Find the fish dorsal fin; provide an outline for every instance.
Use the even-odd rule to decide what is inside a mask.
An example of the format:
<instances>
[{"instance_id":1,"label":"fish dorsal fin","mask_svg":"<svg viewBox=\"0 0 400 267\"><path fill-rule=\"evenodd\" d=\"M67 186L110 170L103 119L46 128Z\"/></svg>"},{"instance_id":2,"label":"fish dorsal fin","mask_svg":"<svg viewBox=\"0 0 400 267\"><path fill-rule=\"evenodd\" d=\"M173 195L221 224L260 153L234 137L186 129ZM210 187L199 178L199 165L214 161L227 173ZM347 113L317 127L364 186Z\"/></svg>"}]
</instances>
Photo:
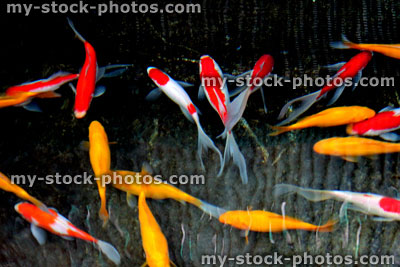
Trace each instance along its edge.
<instances>
[{"instance_id":1,"label":"fish dorsal fin","mask_svg":"<svg viewBox=\"0 0 400 267\"><path fill-rule=\"evenodd\" d=\"M44 245L46 242L47 236L46 231L32 223L31 224L31 228L30 226L31 232L32 234L37 241L40 245Z\"/></svg>"},{"instance_id":2,"label":"fish dorsal fin","mask_svg":"<svg viewBox=\"0 0 400 267\"><path fill-rule=\"evenodd\" d=\"M393 107L389 105L390 106L387 106L379 111L378 113L390 111L394 110L394 107Z\"/></svg>"}]
</instances>

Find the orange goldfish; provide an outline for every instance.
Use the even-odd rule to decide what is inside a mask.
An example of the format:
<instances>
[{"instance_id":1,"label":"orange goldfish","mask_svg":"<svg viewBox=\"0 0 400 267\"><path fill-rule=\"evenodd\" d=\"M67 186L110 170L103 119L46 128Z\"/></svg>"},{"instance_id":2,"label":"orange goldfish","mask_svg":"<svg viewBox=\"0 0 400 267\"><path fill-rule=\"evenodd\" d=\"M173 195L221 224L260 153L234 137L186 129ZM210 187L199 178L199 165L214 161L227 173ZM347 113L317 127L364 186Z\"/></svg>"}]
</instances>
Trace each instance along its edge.
<instances>
[{"instance_id":1,"label":"orange goldfish","mask_svg":"<svg viewBox=\"0 0 400 267\"><path fill-rule=\"evenodd\" d=\"M116 249L112 245L108 243L93 237L87 233L79 229L54 209L51 208L46 212L29 203L22 202L15 205L15 210L26 220L31 223L31 232L41 246L46 242L46 232L42 230L42 228L52 233L63 237L67 239L78 238L96 244L101 251L113 262L118 265L120 264L120 255Z\"/></svg>"},{"instance_id":2,"label":"orange goldfish","mask_svg":"<svg viewBox=\"0 0 400 267\"><path fill-rule=\"evenodd\" d=\"M192 196L173 186L169 184L164 182L160 179L158 180L150 175L144 167L140 173L125 171L121 170L115 171L116 176L119 175L123 178L113 183L114 187L127 193L127 197L128 205L132 207L133 205L130 199L134 194L138 196L143 192L147 198L160 199L165 199L169 198L183 203L187 202L197 207L206 213L216 218L226 211L222 209ZM127 183L127 179L125 179L128 175L132 177L137 177L138 180L131 183ZM146 176L151 177L151 180L147 178L145 182L143 178Z\"/></svg>"},{"instance_id":3,"label":"orange goldfish","mask_svg":"<svg viewBox=\"0 0 400 267\"><path fill-rule=\"evenodd\" d=\"M100 218L106 223L109 217L106 207L106 189L104 181L104 176L111 174L110 167L111 163L110 154L109 144L107 135L102 125L97 121L93 121L89 127L89 152L91 165L95 175L98 188L99 194L101 201L101 207L99 213Z\"/></svg>"},{"instance_id":4,"label":"orange goldfish","mask_svg":"<svg viewBox=\"0 0 400 267\"><path fill-rule=\"evenodd\" d=\"M334 137L322 140L316 143L313 148L315 152L322 154L335 156L339 156L346 160L354 162L357 161L357 157L362 156L370 156L378 154L400 152L400 144L387 142L379 141L372 139L357 137Z\"/></svg>"},{"instance_id":5,"label":"orange goldfish","mask_svg":"<svg viewBox=\"0 0 400 267\"><path fill-rule=\"evenodd\" d=\"M228 211L219 217L219 221L224 224L228 224L238 229L249 231L264 232L280 232L286 230L304 230L309 231L328 232L332 231L335 221L329 221L325 224L320 226L311 224L288 216L284 216L274 213L266 211L260 210L234 210L232 211Z\"/></svg>"},{"instance_id":6,"label":"orange goldfish","mask_svg":"<svg viewBox=\"0 0 400 267\"><path fill-rule=\"evenodd\" d=\"M347 36L342 35L342 41L336 42L332 42L331 45L332 48L343 49L351 49L366 50L380 53L387 56L398 59L400 59L400 44L359 44L351 42L345 37Z\"/></svg>"},{"instance_id":7,"label":"orange goldfish","mask_svg":"<svg viewBox=\"0 0 400 267\"><path fill-rule=\"evenodd\" d=\"M47 211L47 209L46 205L37 199L28 194L24 189L17 185L12 183L10 179L7 176L0 172L0 189L13 193L20 198L24 199L29 201L41 209L45 211Z\"/></svg>"},{"instance_id":8,"label":"orange goldfish","mask_svg":"<svg viewBox=\"0 0 400 267\"><path fill-rule=\"evenodd\" d=\"M358 106L345 106L343 107L336 107L327 109L322 111L318 113L304 118L299 121L298 122L288 126L272 126L276 131L270 134L270 136L275 136L285 132L295 130L302 129L310 127L329 127L343 125L352 123L359 122L372 117L375 115L375 111L366 107Z\"/></svg>"},{"instance_id":9,"label":"orange goldfish","mask_svg":"<svg viewBox=\"0 0 400 267\"><path fill-rule=\"evenodd\" d=\"M175 265L169 260L168 244L166 239L161 230L161 229L148 206L145 199L145 193L141 191L139 198L138 207L139 213L139 217L141 233L143 247L146 255L146 263L141 266L149 265L151 267L165 267L170 266L170 262L174 267Z\"/></svg>"}]
</instances>

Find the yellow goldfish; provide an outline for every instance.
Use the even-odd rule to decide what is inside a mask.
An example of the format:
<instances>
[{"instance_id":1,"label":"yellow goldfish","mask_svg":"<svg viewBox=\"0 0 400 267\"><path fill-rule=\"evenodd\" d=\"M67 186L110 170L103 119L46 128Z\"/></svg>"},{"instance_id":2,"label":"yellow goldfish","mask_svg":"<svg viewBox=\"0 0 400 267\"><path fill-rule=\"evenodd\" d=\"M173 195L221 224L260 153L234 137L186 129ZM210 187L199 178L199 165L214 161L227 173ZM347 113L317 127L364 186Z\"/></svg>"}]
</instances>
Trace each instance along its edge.
<instances>
[{"instance_id":1,"label":"yellow goldfish","mask_svg":"<svg viewBox=\"0 0 400 267\"><path fill-rule=\"evenodd\" d=\"M336 107L327 109L322 111L318 113L304 118L299 121L298 122L288 126L272 126L272 129L278 130L268 135L275 136L285 132L295 130L307 128L312 127L329 127L349 124L359 122L372 117L375 115L375 111L366 107L358 106L347 106L342 107Z\"/></svg>"},{"instance_id":2,"label":"yellow goldfish","mask_svg":"<svg viewBox=\"0 0 400 267\"><path fill-rule=\"evenodd\" d=\"M31 202L32 203L43 210L46 211L48 210L45 204L40 201L27 193L24 189L17 185L12 183L10 179L7 176L0 172L0 189L13 193L20 198L24 199Z\"/></svg>"},{"instance_id":3,"label":"yellow goldfish","mask_svg":"<svg viewBox=\"0 0 400 267\"><path fill-rule=\"evenodd\" d=\"M345 37L347 36L342 35L342 41L337 42L333 42L331 43L331 47L339 49L351 49L366 50L380 53L387 56L398 59L400 59L400 44L359 44L351 42Z\"/></svg>"},{"instance_id":4,"label":"yellow goldfish","mask_svg":"<svg viewBox=\"0 0 400 267\"><path fill-rule=\"evenodd\" d=\"M161 229L148 206L145 197L145 193L141 191L139 198L138 206L139 214L140 227L141 231L142 243L146 256L146 263L141 266L149 265L151 267L166 267L170 266L170 262L174 267L175 265L169 260L168 244L166 239L161 230Z\"/></svg>"},{"instance_id":5,"label":"yellow goldfish","mask_svg":"<svg viewBox=\"0 0 400 267\"><path fill-rule=\"evenodd\" d=\"M316 143L313 148L315 152L322 154L330 155L335 156L339 156L346 160L354 162L360 156L370 156L378 154L400 152L400 144L374 140L375 139L356 137L350 136L352 137L334 137L322 140Z\"/></svg>"},{"instance_id":6,"label":"yellow goldfish","mask_svg":"<svg viewBox=\"0 0 400 267\"><path fill-rule=\"evenodd\" d=\"M133 195L139 196L143 192L146 198L159 199L165 199L169 198L183 203L187 202L197 207L206 213L216 218L226 210L222 209L192 196L169 184L164 182L160 179L158 180L151 176L145 168L142 168L142 172L138 173L130 171L119 170L115 171L114 177L120 176L122 179L114 179L113 187L118 189L127 193L127 199L128 205L132 207L130 199ZM126 178L129 174L130 177L136 177L137 180L128 183ZM151 179L142 179L147 175Z\"/></svg>"},{"instance_id":7,"label":"yellow goldfish","mask_svg":"<svg viewBox=\"0 0 400 267\"><path fill-rule=\"evenodd\" d=\"M99 194L101 201L101 207L99 213L100 218L103 220L104 224L106 223L109 217L106 207L106 189L104 179L104 175L110 175L111 171L110 168L111 164L110 153L108 138L103 126L97 121L93 121L89 127L89 152L91 165L96 178L96 180L98 187Z\"/></svg>"},{"instance_id":8,"label":"yellow goldfish","mask_svg":"<svg viewBox=\"0 0 400 267\"><path fill-rule=\"evenodd\" d=\"M311 224L288 216L284 216L274 213L266 211L260 210L234 210L232 211L228 211L220 216L219 220L221 223L230 225L235 228L248 231L265 232L280 232L286 230L300 230L324 232L329 232L333 230L333 227L336 222L334 221L329 221L325 224L320 226Z\"/></svg>"}]
</instances>

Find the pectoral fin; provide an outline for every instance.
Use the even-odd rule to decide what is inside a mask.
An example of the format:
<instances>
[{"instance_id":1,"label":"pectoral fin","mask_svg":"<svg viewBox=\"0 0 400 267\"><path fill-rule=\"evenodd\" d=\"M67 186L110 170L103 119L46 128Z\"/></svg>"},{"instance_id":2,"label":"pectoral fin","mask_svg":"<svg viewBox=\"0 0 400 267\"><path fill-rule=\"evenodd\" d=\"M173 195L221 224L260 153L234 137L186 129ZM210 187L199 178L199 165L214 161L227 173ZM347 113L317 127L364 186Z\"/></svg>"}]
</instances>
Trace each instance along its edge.
<instances>
[{"instance_id":1,"label":"pectoral fin","mask_svg":"<svg viewBox=\"0 0 400 267\"><path fill-rule=\"evenodd\" d=\"M134 202L132 194L128 193L127 193L126 197L127 203L130 208L134 208L136 205Z\"/></svg>"},{"instance_id":2,"label":"pectoral fin","mask_svg":"<svg viewBox=\"0 0 400 267\"><path fill-rule=\"evenodd\" d=\"M385 134L381 134L380 137L385 140L388 141L396 142L400 140L400 135L399 135L395 133L383 133Z\"/></svg>"},{"instance_id":3,"label":"pectoral fin","mask_svg":"<svg viewBox=\"0 0 400 267\"><path fill-rule=\"evenodd\" d=\"M351 156L342 156L341 158L344 160L355 163L357 163L359 159L359 157Z\"/></svg>"},{"instance_id":4,"label":"pectoral fin","mask_svg":"<svg viewBox=\"0 0 400 267\"><path fill-rule=\"evenodd\" d=\"M36 102L33 101L28 104L24 105L23 104L23 108L29 111L36 112L42 112L41 108L40 108Z\"/></svg>"},{"instance_id":5,"label":"pectoral fin","mask_svg":"<svg viewBox=\"0 0 400 267\"><path fill-rule=\"evenodd\" d=\"M34 237L40 245L44 245L46 242L47 236L46 231L32 223L31 224L31 232Z\"/></svg>"},{"instance_id":6,"label":"pectoral fin","mask_svg":"<svg viewBox=\"0 0 400 267\"><path fill-rule=\"evenodd\" d=\"M378 222L391 222L395 220L391 218L377 217L373 217L372 220Z\"/></svg>"}]
</instances>

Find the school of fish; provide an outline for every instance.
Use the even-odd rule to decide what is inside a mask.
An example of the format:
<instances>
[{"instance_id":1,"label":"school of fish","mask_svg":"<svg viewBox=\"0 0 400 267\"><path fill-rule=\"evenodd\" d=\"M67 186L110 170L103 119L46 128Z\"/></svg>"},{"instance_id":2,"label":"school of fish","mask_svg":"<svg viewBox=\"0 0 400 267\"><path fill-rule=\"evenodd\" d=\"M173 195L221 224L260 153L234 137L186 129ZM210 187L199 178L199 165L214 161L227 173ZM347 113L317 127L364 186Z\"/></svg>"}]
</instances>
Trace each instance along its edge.
<instances>
[{"instance_id":1,"label":"school of fish","mask_svg":"<svg viewBox=\"0 0 400 267\"><path fill-rule=\"evenodd\" d=\"M189 194L170 184L158 181L151 171L151 167L144 164L141 171L117 170L112 168L110 145L106 131L102 124L95 120L88 126L88 146L90 163L97 183L100 201L99 217L106 227L110 214L107 209L106 186L126 192L127 205L132 208L137 207L145 261L144 266L175 266L169 255L168 241L146 201L153 199L169 199L191 204L221 223L246 232L246 242L250 231L271 233L292 230L323 232L332 232L338 219L334 216L320 226L297 218L264 210L228 210L209 203ZM336 86L338 80L352 79L352 88L356 87L362 76L362 72L373 58L373 51L400 60L400 44L359 44L351 42L343 34L342 41L331 43L332 48L361 50L346 62L330 65L328 69L337 71L331 81L315 92L293 99L284 105L278 116L279 123L271 128L270 136L313 127L329 127L344 126L348 137L333 137L318 141L313 147L315 153L338 157L356 163L360 157L400 152L400 135L393 132L400 129L400 108L386 107L378 112L364 106L348 106L332 107L302 118L290 125L285 125L297 119L314 104L335 92L327 104L332 106L341 95L347 84ZM203 156L210 149L219 160L219 168L215 175L221 177L231 158L237 175L245 185L253 177L248 174L245 156L241 151L233 133L235 127L242 118L251 94L260 89L266 113L265 95L262 86L256 80L266 81L272 74L275 62L271 55L265 53L255 63L253 69L235 76L224 72L211 55L204 55L199 58L199 100L206 98L221 120L224 130L220 135L225 141L224 154L219 149L220 144L214 142L207 134L201 124L201 113L185 89L195 85L174 79L164 71L152 66L147 67L147 75L157 87L149 92L146 99L155 100L163 93L176 103L187 119L197 125L197 155L201 169L205 171ZM75 93L73 113L77 120L86 116L93 98L104 94L105 87L96 85L101 78L120 76L132 65L120 64L98 67L95 48L77 31L72 21L68 18L68 24L85 48L85 60L78 73L57 72L47 78L10 87L0 97L0 107L21 106L30 111L42 112L34 98L58 98L63 96L54 92L67 83ZM27 202L17 203L14 208L29 223L32 234L41 246L46 242L46 231L69 240L75 238L92 243L114 264L119 265L123 259L117 249L109 243L96 238L77 227L55 209L48 206L11 181L6 175L0 172L0 189L14 194ZM296 193L311 201L322 201L330 199L342 201L345 208L373 216L378 221L389 221L400 220L400 200L378 194L335 190L319 190L287 184L276 184L273 189L274 198ZM229 90L226 79L237 80L247 77L248 84ZM387 141L372 139L365 136L379 137ZM128 183L126 177L133 177L132 182ZM344 217L342 209L337 218ZM171 110L172 114L178 114L176 110ZM106 73L110 68L116 70ZM139 201L134 201L135 195ZM76 87L72 82L77 81Z\"/></svg>"}]
</instances>

